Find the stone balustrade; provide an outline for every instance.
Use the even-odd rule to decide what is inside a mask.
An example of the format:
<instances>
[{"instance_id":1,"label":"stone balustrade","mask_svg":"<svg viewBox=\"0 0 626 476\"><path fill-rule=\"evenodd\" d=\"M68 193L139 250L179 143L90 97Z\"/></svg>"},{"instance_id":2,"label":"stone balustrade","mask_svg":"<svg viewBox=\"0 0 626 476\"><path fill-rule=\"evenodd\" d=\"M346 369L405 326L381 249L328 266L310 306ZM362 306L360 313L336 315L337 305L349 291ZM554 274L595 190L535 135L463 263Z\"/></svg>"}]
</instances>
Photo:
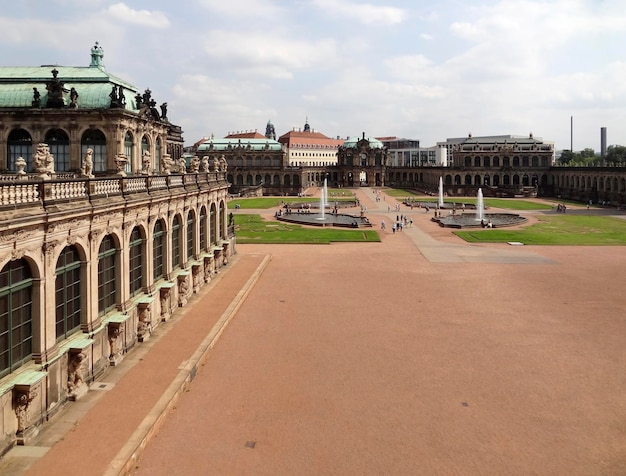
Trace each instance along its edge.
<instances>
[{"instance_id":1,"label":"stone balustrade","mask_svg":"<svg viewBox=\"0 0 626 476\"><path fill-rule=\"evenodd\" d=\"M86 200L86 199L107 197L137 193L150 193L150 191L183 188L206 188L216 183L226 181L226 174L222 172L207 172L194 174L158 176L139 176L123 177L113 176L90 178L77 178L68 174L64 177L55 176L49 180L42 180L40 175L0 175L0 207L7 206L18 206L39 205L59 201Z\"/></svg>"}]
</instances>

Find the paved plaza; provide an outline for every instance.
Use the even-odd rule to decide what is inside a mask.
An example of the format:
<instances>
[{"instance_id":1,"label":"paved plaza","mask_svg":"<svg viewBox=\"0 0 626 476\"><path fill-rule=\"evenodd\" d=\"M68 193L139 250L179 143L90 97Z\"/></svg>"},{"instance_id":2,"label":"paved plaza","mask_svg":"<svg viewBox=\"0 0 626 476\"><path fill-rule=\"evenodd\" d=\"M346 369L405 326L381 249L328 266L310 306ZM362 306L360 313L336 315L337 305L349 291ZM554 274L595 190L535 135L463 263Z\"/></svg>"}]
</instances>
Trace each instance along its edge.
<instances>
[{"instance_id":1,"label":"paved plaza","mask_svg":"<svg viewBox=\"0 0 626 476\"><path fill-rule=\"evenodd\" d=\"M109 385L98 392L96 381L84 402L73 403L45 427L36 446L12 449L0 462L0 473L63 475L117 474L124 470L136 475L317 475L321 474L462 475L491 474L522 475L626 475L626 296L623 291L626 262L626 247L511 246L506 244L467 244L436 224L420 209L399 211L410 216L414 225L394 234L388 225L380 243L337 243L329 245L237 245L237 257L208 289L161 327L155 338L140 346L104 378ZM372 188L356 192L374 226L395 220L396 201L383 193L377 203Z\"/></svg>"}]
</instances>

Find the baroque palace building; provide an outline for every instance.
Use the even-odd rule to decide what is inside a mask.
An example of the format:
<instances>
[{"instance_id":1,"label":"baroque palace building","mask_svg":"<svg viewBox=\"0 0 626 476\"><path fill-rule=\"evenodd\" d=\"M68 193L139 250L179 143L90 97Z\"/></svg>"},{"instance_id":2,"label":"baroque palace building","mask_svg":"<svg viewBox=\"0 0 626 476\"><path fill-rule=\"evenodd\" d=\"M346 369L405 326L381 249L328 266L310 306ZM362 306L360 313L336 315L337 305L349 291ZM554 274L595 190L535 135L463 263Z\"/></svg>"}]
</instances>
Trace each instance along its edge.
<instances>
[{"instance_id":1,"label":"baroque palace building","mask_svg":"<svg viewBox=\"0 0 626 476\"><path fill-rule=\"evenodd\" d=\"M84 67L47 66L35 67L0 67L0 277L0 453L16 444L25 444L55 412L88 392L90 383L106 374L108 368L119 363L127 352L149 338L154 329L210 281L235 251L234 227L227 214L227 164L222 160L184 162L182 130L168 120L166 102L157 107L149 89L142 93L131 84L106 72L103 62L103 50L97 43L91 51L91 65Z\"/></svg>"}]
</instances>

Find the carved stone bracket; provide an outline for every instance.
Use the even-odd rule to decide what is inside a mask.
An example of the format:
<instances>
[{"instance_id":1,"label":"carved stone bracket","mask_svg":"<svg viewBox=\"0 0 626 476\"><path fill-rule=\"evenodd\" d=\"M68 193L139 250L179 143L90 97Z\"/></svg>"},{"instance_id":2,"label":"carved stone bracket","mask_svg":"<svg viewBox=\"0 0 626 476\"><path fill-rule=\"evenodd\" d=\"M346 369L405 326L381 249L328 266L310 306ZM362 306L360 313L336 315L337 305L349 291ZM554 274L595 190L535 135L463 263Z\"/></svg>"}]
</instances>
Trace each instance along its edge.
<instances>
[{"instance_id":1,"label":"carved stone bracket","mask_svg":"<svg viewBox=\"0 0 626 476\"><path fill-rule=\"evenodd\" d=\"M15 412L17 423L16 437L18 445L25 445L37 435L39 431L38 426L38 421L34 421L30 411L34 401L41 393L41 383L47 372L33 371L25 373L22 377L24 379L15 384L12 391L13 408Z\"/></svg>"},{"instance_id":2,"label":"carved stone bracket","mask_svg":"<svg viewBox=\"0 0 626 476\"><path fill-rule=\"evenodd\" d=\"M160 305L161 313L161 317L162 321L166 321L170 317L171 313L171 297L172 295L171 290L174 285L170 283L165 284L159 290Z\"/></svg>"},{"instance_id":3,"label":"carved stone bracket","mask_svg":"<svg viewBox=\"0 0 626 476\"><path fill-rule=\"evenodd\" d=\"M204 279L205 283L209 283L211 281L213 272L214 270L214 260L212 256L206 256L203 261L204 265Z\"/></svg>"},{"instance_id":4,"label":"carved stone bracket","mask_svg":"<svg viewBox=\"0 0 626 476\"><path fill-rule=\"evenodd\" d=\"M182 274L178 275L177 279L178 289L178 303L179 307L183 307L187 302L190 289L189 277L189 273L187 272Z\"/></svg>"},{"instance_id":5,"label":"carved stone bracket","mask_svg":"<svg viewBox=\"0 0 626 476\"><path fill-rule=\"evenodd\" d=\"M153 329L152 322L152 300L146 301L139 302L137 306L138 314L138 320L137 335L139 342L144 342L149 339Z\"/></svg>"},{"instance_id":6,"label":"carved stone bracket","mask_svg":"<svg viewBox=\"0 0 626 476\"><path fill-rule=\"evenodd\" d=\"M192 277L193 291L194 293L198 293L200 289L201 274L201 270L203 267L202 263L196 263L192 265Z\"/></svg>"},{"instance_id":7,"label":"carved stone bracket","mask_svg":"<svg viewBox=\"0 0 626 476\"><path fill-rule=\"evenodd\" d=\"M123 343L124 321L120 319L121 320L110 320L107 324L107 333L110 351L109 356L109 362L111 366L117 366L123 359L124 347Z\"/></svg>"}]
</instances>

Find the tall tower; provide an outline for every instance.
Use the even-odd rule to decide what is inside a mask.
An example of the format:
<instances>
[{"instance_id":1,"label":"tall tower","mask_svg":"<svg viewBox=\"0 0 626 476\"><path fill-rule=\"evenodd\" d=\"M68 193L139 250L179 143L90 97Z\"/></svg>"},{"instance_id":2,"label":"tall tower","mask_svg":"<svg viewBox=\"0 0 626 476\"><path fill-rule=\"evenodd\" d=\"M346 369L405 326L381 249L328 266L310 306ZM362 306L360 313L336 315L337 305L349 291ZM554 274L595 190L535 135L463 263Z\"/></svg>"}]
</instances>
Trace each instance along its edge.
<instances>
[{"instance_id":1,"label":"tall tower","mask_svg":"<svg viewBox=\"0 0 626 476\"><path fill-rule=\"evenodd\" d=\"M276 135L274 126L269 119L266 126L265 138L276 140Z\"/></svg>"}]
</instances>

